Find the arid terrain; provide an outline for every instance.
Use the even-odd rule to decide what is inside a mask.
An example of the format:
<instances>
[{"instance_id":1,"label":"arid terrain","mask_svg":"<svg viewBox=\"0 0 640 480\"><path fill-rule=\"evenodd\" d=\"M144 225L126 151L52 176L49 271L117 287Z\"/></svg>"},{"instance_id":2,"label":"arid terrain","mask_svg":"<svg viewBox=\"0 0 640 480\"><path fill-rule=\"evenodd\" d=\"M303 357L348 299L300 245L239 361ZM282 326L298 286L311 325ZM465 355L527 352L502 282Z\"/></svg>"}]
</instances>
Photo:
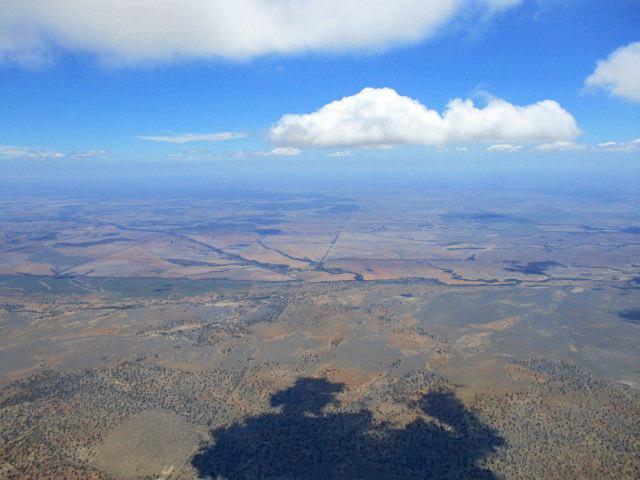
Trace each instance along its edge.
<instances>
[{"instance_id":1,"label":"arid terrain","mask_svg":"<svg viewBox=\"0 0 640 480\"><path fill-rule=\"evenodd\" d=\"M256 193L205 198L110 200L64 198L1 200L0 226L0 478L188 479L193 478L340 478L633 479L640 475L640 202L630 197L593 198L497 192L492 197L438 192L407 193L399 190L380 196L368 191L340 198L321 193L288 194Z\"/></svg>"},{"instance_id":2,"label":"arid terrain","mask_svg":"<svg viewBox=\"0 0 640 480\"><path fill-rule=\"evenodd\" d=\"M430 279L451 285L534 285L554 280L572 282L601 281L629 282L640 276L640 214L636 198L559 197L548 194L525 194L503 190L487 194L486 190L408 192L402 190L386 192L362 191L354 198L318 193L253 193L197 198L114 200L43 198L4 200L0 214L0 274L82 277L173 278L312 282L352 280Z\"/></svg>"}]
</instances>

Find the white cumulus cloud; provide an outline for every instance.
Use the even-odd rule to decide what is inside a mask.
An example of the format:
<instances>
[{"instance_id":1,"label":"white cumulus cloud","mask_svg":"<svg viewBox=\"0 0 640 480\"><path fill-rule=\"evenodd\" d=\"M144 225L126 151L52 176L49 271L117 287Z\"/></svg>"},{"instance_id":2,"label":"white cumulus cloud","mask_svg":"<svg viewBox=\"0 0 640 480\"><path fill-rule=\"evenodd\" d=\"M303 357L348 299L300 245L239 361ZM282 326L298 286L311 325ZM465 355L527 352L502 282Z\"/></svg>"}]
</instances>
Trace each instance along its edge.
<instances>
[{"instance_id":1,"label":"white cumulus cloud","mask_svg":"<svg viewBox=\"0 0 640 480\"><path fill-rule=\"evenodd\" d=\"M606 59L598 61L595 71L586 79L586 86L602 88L608 91L612 94L633 101L640 102L640 42L636 42L619 48L610 54Z\"/></svg>"},{"instance_id":2,"label":"white cumulus cloud","mask_svg":"<svg viewBox=\"0 0 640 480\"><path fill-rule=\"evenodd\" d=\"M436 34L450 21L460 15L466 18L490 15L517 5L522 0L189 0L5 0L0 3L0 58L34 63L47 58L52 50L60 48L97 54L105 61L118 64L130 64L138 62L165 62L185 58L223 58L237 60L268 54L286 54L310 51L337 52L359 50L382 50L398 45L415 43Z\"/></svg>"},{"instance_id":3,"label":"white cumulus cloud","mask_svg":"<svg viewBox=\"0 0 640 480\"><path fill-rule=\"evenodd\" d=\"M485 107L479 108L470 100L452 99L442 114L423 105L416 100L400 95L392 88L365 88L359 93L332 102L310 114L286 114L271 128L270 135L273 142L280 145L303 147L365 147L407 144L440 146L453 143L482 142L516 142L570 140L581 133L573 116L553 100L544 100L527 106L517 106L500 99L490 99Z\"/></svg>"},{"instance_id":4,"label":"white cumulus cloud","mask_svg":"<svg viewBox=\"0 0 640 480\"><path fill-rule=\"evenodd\" d=\"M220 132L218 133L188 133L173 135L156 135L138 136L139 139L150 141L177 144L183 144L195 142L217 142L248 137L248 134L243 132Z\"/></svg>"}]
</instances>

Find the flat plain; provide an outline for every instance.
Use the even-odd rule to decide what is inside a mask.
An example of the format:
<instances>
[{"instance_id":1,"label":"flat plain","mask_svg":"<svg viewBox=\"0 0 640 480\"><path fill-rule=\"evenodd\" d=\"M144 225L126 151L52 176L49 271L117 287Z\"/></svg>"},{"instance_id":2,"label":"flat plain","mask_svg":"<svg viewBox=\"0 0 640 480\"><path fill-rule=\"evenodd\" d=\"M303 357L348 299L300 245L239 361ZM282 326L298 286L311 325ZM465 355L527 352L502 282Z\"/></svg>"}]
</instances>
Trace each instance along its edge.
<instances>
[{"instance_id":1,"label":"flat plain","mask_svg":"<svg viewBox=\"0 0 640 480\"><path fill-rule=\"evenodd\" d=\"M364 190L337 196L324 192L213 194L205 198L86 199L69 197L2 199L0 220L0 478L461 478L639 478L640 464L640 200L632 195L578 196L516 191L387 191Z\"/></svg>"}]
</instances>

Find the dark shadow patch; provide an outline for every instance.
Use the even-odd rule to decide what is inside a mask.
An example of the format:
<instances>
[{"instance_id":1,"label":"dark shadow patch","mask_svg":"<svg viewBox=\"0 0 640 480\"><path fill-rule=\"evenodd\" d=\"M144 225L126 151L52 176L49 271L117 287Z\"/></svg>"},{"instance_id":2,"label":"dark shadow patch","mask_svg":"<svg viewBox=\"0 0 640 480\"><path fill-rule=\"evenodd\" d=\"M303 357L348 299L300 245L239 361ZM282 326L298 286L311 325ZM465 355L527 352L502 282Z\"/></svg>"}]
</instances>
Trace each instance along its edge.
<instances>
[{"instance_id":1,"label":"dark shadow patch","mask_svg":"<svg viewBox=\"0 0 640 480\"><path fill-rule=\"evenodd\" d=\"M336 214L351 213L355 212L359 210L359 206L356 204L337 204L326 208L322 210L323 213L332 214Z\"/></svg>"},{"instance_id":2,"label":"dark shadow patch","mask_svg":"<svg viewBox=\"0 0 640 480\"><path fill-rule=\"evenodd\" d=\"M445 223L462 222L468 222L484 224L501 223L524 224L528 224L532 222L527 219L506 214L487 212L479 212L477 213L448 213L440 214L439 216Z\"/></svg>"},{"instance_id":3,"label":"dark shadow patch","mask_svg":"<svg viewBox=\"0 0 640 480\"><path fill-rule=\"evenodd\" d=\"M261 235L279 235L283 233L283 231L279 229L275 228L258 228L253 230L253 232L258 234Z\"/></svg>"},{"instance_id":4,"label":"dark shadow patch","mask_svg":"<svg viewBox=\"0 0 640 480\"><path fill-rule=\"evenodd\" d=\"M163 285L159 287L153 289L153 292L156 293L167 293L171 292L174 288L175 286L172 284L166 284L168 285Z\"/></svg>"},{"instance_id":5,"label":"dark shadow patch","mask_svg":"<svg viewBox=\"0 0 640 480\"><path fill-rule=\"evenodd\" d=\"M640 226L633 226L631 227L626 227L619 230L620 232L625 233L632 234L636 234L640 235Z\"/></svg>"},{"instance_id":6,"label":"dark shadow patch","mask_svg":"<svg viewBox=\"0 0 640 480\"><path fill-rule=\"evenodd\" d=\"M630 323L637 325L640 325L640 308L636 309L625 310L618 312L618 316L623 322Z\"/></svg>"},{"instance_id":7,"label":"dark shadow patch","mask_svg":"<svg viewBox=\"0 0 640 480\"><path fill-rule=\"evenodd\" d=\"M508 262L513 266L504 269L505 271L521 273L531 275L545 275L548 269L561 265L560 263L553 261L538 261L530 262L523 264L516 262L512 261Z\"/></svg>"},{"instance_id":8,"label":"dark shadow patch","mask_svg":"<svg viewBox=\"0 0 640 480\"><path fill-rule=\"evenodd\" d=\"M190 260L186 259L168 258L163 259L168 262L179 266L186 267L219 267L222 265L218 264L204 261Z\"/></svg>"},{"instance_id":9,"label":"dark shadow patch","mask_svg":"<svg viewBox=\"0 0 640 480\"><path fill-rule=\"evenodd\" d=\"M57 243L53 246L60 247L87 247L103 245L115 243L120 242L134 242L135 240L127 238L107 238L93 241L79 242L63 242Z\"/></svg>"},{"instance_id":10,"label":"dark shadow patch","mask_svg":"<svg viewBox=\"0 0 640 480\"><path fill-rule=\"evenodd\" d=\"M587 225L581 225L580 228L587 232L603 232L608 231L604 228L600 227L595 227Z\"/></svg>"},{"instance_id":11,"label":"dark shadow patch","mask_svg":"<svg viewBox=\"0 0 640 480\"><path fill-rule=\"evenodd\" d=\"M47 232L49 233L45 233L30 235L28 236L29 240L40 241L51 241L56 239L58 235L56 232Z\"/></svg>"},{"instance_id":12,"label":"dark shadow patch","mask_svg":"<svg viewBox=\"0 0 640 480\"><path fill-rule=\"evenodd\" d=\"M200 476L230 479L331 479L335 478L404 479L412 478L487 479L496 478L492 472L479 466L480 462L504 443L493 429L485 425L456 398L453 393L447 391L431 392L423 396L414 406L437 421L432 422L419 418L400 428L394 428L388 424L374 422L372 413L365 409L355 412L323 411L326 406L337 404L336 395L343 391L346 386L323 379L301 378L292 386L271 396L271 407L281 407L281 413L269 413L246 418L243 422L211 431L213 443L200 449L191 461Z\"/></svg>"}]
</instances>

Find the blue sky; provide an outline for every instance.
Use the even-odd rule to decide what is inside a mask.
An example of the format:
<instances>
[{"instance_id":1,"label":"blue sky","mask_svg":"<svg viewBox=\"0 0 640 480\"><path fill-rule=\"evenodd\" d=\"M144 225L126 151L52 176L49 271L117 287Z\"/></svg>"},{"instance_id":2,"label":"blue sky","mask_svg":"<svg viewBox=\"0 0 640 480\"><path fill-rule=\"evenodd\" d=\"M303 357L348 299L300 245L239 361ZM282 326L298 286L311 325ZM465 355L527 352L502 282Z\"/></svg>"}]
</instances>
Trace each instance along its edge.
<instances>
[{"instance_id":1,"label":"blue sky","mask_svg":"<svg viewBox=\"0 0 640 480\"><path fill-rule=\"evenodd\" d=\"M354 158L457 158L465 155L531 157L543 155L601 157L639 155L640 101L633 96L640 90L640 64L611 68L610 80L585 83L600 61L605 61L614 52L640 41L640 4L635 0L531 1L457 2L443 0L444 19L426 19L427 27L418 25L416 38L398 40L386 31L378 38L339 39L337 45L297 35L286 35L287 47L258 47L240 43L237 51L220 50L216 38L205 52L177 37L170 52L164 52L161 43L141 52L127 50L127 39L114 45L112 32L101 39L102 22L89 35L74 24L85 18L69 10L54 21L67 26L60 30L19 12L10 17L13 27L0 26L0 143L5 148L4 162L57 161L68 159L84 162L176 161L258 157L265 162L296 153L299 158L323 159L342 151L342 163ZM483 109L491 95L510 106L527 107L547 99L556 102L559 108L545 114L532 110L487 130L479 127L429 120L428 115L405 102L405 96L442 115L451 98L473 99L476 109ZM373 105L353 114L353 104L340 105L323 116L295 117L280 135L271 130L285 114L311 114L330 102L359 94L366 86L374 89L369 97L354 97L355 104ZM231 140L172 143L143 140L140 136L169 137L185 134L211 135L232 131L246 135ZM354 138L342 135L346 125L356 124L361 131ZM633 78L616 91L615 74ZM252 19L242 19L236 27L241 30L252 27ZM424 0L407 9L430 9L430 2ZM513 123L522 122L522 129L502 134ZM420 128L407 134L404 119ZM140 14L136 22L163 21ZM26 1L34 8L46 9L46 3ZM392 21L403 29L402 11ZM392 89L397 96L380 95L384 87ZM40 35L35 47L24 39ZM345 116L335 126L326 126L337 116ZM2 43L20 47L2 51ZM371 110L385 110L373 120ZM535 117L541 126L528 128ZM373 17L371 26L386 19ZM246 1L249 9L260 1ZM539 145L557 145L541 151ZM113 20L99 19L110 27ZM576 122L573 128L565 114ZM166 35L187 35L177 31ZM366 22L356 28L368 29ZM384 130L374 134L366 129Z\"/></svg>"}]
</instances>

